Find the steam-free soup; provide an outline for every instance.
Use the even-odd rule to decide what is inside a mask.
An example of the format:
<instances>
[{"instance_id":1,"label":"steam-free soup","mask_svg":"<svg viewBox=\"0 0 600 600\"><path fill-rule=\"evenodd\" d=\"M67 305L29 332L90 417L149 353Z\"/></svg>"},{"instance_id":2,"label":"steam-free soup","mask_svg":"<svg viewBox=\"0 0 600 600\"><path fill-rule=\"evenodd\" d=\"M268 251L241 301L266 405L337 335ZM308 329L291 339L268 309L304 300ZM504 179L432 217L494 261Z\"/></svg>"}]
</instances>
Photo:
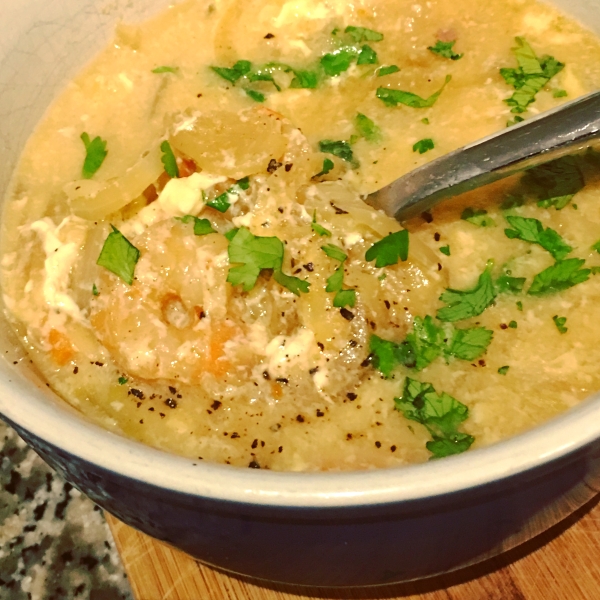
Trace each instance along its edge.
<instances>
[{"instance_id":1,"label":"steam-free soup","mask_svg":"<svg viewBox=\"0 0 600 600\"><path fill-rule=\"evenodd\" d=\"M546 421L600 389L598 327L600 320L600 194L596 154L566 159L448 203L403 225L366 205L361 198L430 159L600 87L600 44L595 36L549 7L529 0L436 2L366 0L360 3L251 0L215 3L187 0L143 25L120 25L113 42L61 93L27 144L6 203L3 220L2 285L7 313L31 358L54 390L76 408L105 427L153 446L196 459L275 470L346 470L396 466L442 457L494 443Z\"/></svg>"}]
</instances>

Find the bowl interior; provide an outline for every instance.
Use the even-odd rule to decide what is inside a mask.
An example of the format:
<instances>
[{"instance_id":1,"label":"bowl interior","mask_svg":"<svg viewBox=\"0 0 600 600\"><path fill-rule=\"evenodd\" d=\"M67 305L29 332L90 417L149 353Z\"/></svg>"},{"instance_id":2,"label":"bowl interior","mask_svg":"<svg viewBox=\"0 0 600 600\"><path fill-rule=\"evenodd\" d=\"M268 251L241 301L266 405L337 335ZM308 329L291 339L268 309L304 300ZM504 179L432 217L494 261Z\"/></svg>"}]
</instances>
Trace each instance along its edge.
<instances>
[{"instance_id":1,"label":"bowl interior","mask_svg":"<svg viewBox=\"0 0 600 600\"><path fill-rule=\"evenodd\" d=\"M600 435L600 402L595 396L566 414L540 427L494 446L437 462L398 469L338 474L277 473L200 463L158 451L101 429L54 396L25 360L14 366L23 355L4 317L0 317L0 413L38 437L86 460L127 476L170 489L234 501L291 506L328 506L374 504L439 495L472 487L515 474L564 455L589 443ZM118 2L109 10L103 0L26 0L3 8L5 18L0 21L0 138L3 159L0 163L0 195L4 195L24 144L51 101L70 79L112 37L117 22L140 20L166 7L166 0L139 0L134 3ZM600 0L554 0L553 4L600 32Z\"/></svg>"}]
</instances>

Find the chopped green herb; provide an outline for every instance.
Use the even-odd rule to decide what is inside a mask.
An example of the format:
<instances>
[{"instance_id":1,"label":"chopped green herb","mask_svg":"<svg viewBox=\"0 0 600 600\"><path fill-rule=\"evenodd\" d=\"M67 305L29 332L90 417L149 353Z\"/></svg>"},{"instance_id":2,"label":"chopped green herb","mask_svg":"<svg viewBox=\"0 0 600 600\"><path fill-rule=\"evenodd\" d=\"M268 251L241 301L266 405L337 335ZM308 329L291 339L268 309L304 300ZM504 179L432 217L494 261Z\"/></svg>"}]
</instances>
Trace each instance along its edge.
<instances>
[{"instance_id":1,"label":"chopped green herb","mask_svg":"<svg viewBox=\"0 0 600 600\"><path fill-rule=\"evenodd\" d=\"M376 96L388 106L396 106L402 104L415 108L427 108L433 106L441 94L445 87L451 79L451 75L447 75L444 83L439 90L427 98L423 98L411 92L390 89L381 87L377 89Z\"/></svg>"},{"instance_id":2,"label":"chopped green herb","mask_svg":"<svg viewBox=\"0 0 600 600\"><path fill-rule=\"evenodd\" d=\"M230 191L228 191L223 193L218 196L213 200L206 203L206 205L222 213L224 213L228 210L231 205L229 201L229 195Z\"/></svg>"},{"instance_id":3,"label":"chopped green herb","mask_svg":"<svg viewBox=\"0 0 600 600\"><path fill-rule=\"evenodd\" d=\"M269 82L273 84L277 91L281 91L281 87L277 83L273 77L272 73L268 70L262 69L258 69L247 74L248 82L255 82L260 81Z\"/></svg>"},{"instance_id":4,"label":"chopped green herb","mask_svg":"<svg viewBox=\"0 0 600 600\"><path fill-rule=\"evenodd\" d=\"M487 210L483 209L474 209L471 207L467 207L462 211L461 215L461 219L469 222L477 226L482 227L495 227L496 223L491 217L487 216Z\"/></svg>"},{"instance_id":5,"label":"chopped green herb","mask_svg":"<svg viewBox=\"0 0 600 600\"><path fill-rule=\"evenodd\" d=\"M208 219L201 219L195 216L191 215L186 215L182 217L174 217L185 224L192 222L194 223L194 235L200 236L207 235L211 233L216 233L216 230L212 226Z\"/></svg>"},{"instance_id":6,"label":"chopped green herb","mask_svg":"<svg viewBox=\"0 0 600 600\"><path fill-rule=\"evenodd\" d=\"M451 254L450 246L448 245L445 246L441 247L440 246L439 250L441 253L447 256L450 256Z\"/></svg>"},{"instance_id":7,"label":"chopped green herb","mask_svg":"<svg viewBox=\"0 0 600 600\"><path fill-rule=\"evenodd\" d=\"M505 199L500 206L500 210L509 210L521 206L525 203L525 199L521 196L508 195Z\"/></svg>"},{"instance_id":8,"label":"chopped green herb","mask_svg":"<svg viewBox=\"0 0 600 600\"><path fill-rule=\"evenodd\" d=\"M543 225L538 219L516 216L506 216L506 219L513 229L505 229L506 236L511 239L518 239L539 245L550 253L555 260L562 260L571 252L573 248L567 244L559 234L554 230L550 228L544 229Z\"/></svg>"},{"instance_id":9,"label":"chopped green herb","mask_svg":"<svg viewBox=\"0 0 600 600\"><path fill-rule=\"evenodd\" d=\"M179 71L179 67L164 66L160 66L152 70L152 73L159 74L168 73L177 74Z\"/></svg>"},{"instance_id":10,"label":"chopped green herb","mask_svg":"<svg viewBox=\"0 0 600 600\"><path fill-rule=\"evenodd\" d=\"M219 67L210 67L215 73L224 79L235 85L239 79L250 73L252 66L251 62L244 60L239 60L231 68Z\"/></svg>"},{"instance_id":11,"label":"chopped green herb","mask_svg":"<svg viewBox=\"0 0 600 600\"><path fill-rule=\"evenodd\" d=\"M320 236L331 237L331 232L321 225L317 223L317 213L316 208L313 213L313 219L311 225L312 230Z\"/></svg>"},{"instance_id":12,"label":"chopped green herb","mask_svg":"<svg viewBox=\"0 0 600 600\"><path fill-rule=\"evenodd\" d=\"M456 42L456 40L448 42L445 42L438 40L434 46L429 46L428 50L445 58L455 61L461 58L464 55L455 53L452 49Z\"/></svg>"},{"instance_id":13,"label":"chopped green herb","mask_svg":"<svg viewBox=\"0 0 600 600\"><path fill-rule=\"evenodd\" d=\"M368 117L361 113L357 113L355 120L355 125L359 135L369 141L375 142L381 138L381 129Z\"/></svg>"},{"instance_id":14,"label":"chopped green herb","mask_svg":"<svg viewBox=\"0 0 600 600\"><path fill-rule=\"evenodd\" d=\"M414 152L419 152L421 155L428 151L434 149L434 141L430 138L426 138L420 140L414 144L412 148Z\"/></svg>"},{"instance_id":15,"label":"chopped green herb","mask_svg":"<svg viewBox=\"0 0 600 600\"><path fill-rule=\"evenodd\" d=\"M128 285L132 286L135 268L140 256L140 251L125 238L118 229L111 225L113 231L108 236L103 245L101 252L97 261L98 265L104 267L122 279Z\"/></svg>"},{"instance_id":16,"label":"chopped green herb","mask_svg":"<svg viewBox=\"0 0 600 600\"><path fill-rule=\"evenodd\" d=\"M579 165L580 159L574 156L566 156L528 170L521 180L521 184L527 192L538 199L538 206L545 208L554 206L556 210L562 209L571 201L572 197L584 187L585 182Z\"/></svg>"},{"instance_id":17,"label":"chopped green herb","mask_svg":"<svg viewBox=\"0 0 600 600\"><path fill-rule=\"evenodd\" d=\"M558 89L553 91L553 96L554 98L558 98L567 97L568 95L565 89Z\"/></svg>"},{"instance_id":18,"label":"chopped green herb","mask_svg":"<svg viewBox=\"0 0 600 600\"><path fill-rule=\"evenodd\" d=\"M319 148L321 152L331 154L343 160L354 164L355 162L351 145L346 141L323 140L319 142Z\"/></svg>"},{"instance_id":19,"label":"chopped green herb","mask_svg":"<svg viewBox=\"0 0 600 600\"><path fill-rule=\"evenodd\" d=\"M98 296L99 294L99 292L95 283L94 283L92 287L92 293L94 296Z\"/></svg>"},{"instance_id":20,"label":"chopped green herb","mask_svg":"<svg viewBox=\"0 0 600 600\"><path fill-rule=\"evenodd\" d=\"M513 293L513 294L522 292L524 285L526 281L526 278L514 277L506 275L503 275L496 280L495 285L497 293Z\"/></svg>"},{"instance_id":21,"label":"chopped green herb","mask_svg":"<svg viewBox=\"0 0 600 600\"><path fill-rule=\"evenodd\" d=\"M506 127L510 127L524 121L525 119L522 117L518 115L516 115L513 120L508 120L506 124Z\"/></svg>"},{"instance_id":22,"label":"chopped green herb","mask_svg":"<svg viewBox=\"0 0 600 600\"><path fill-rule=\"evenodd\" d=\"M334 162L329 159L324 159L323 164L322 170L313 177L319 177L328 174L334 167Z\"/></svg>"},{"instance_id":23,"label":"chopped green herb","mask_svg":"<svg viewBox=\"0 0 600 600\"><path fill-rule=\"evenodd\" d=\"M86 155L82 170L82 177L85 179L90 179L99 169L103 163L108 153L106 149L107 143L98 136L92 140L87 132L83 132L80 137L84 144L86 151Z\"/></svg>"},{"instance_id":24,"label":"chopped green herb","mask_svg":"<svg viewBox=\"0 0 600 600\"><path fill-rule=\"evenodd\" d=\"M176 158L170 145L168 141L164 140L160 147L162 154L161 160L164 166L166 173L172 178L179 178L179 169L177 163Z\"/></svg>"},{"instance_id":25,"label":"chopped green herb","mask_svg":"<svg viewBox=\"0 0 600 600\"><path fill-rule=\"evenodd\" d=\"M527 293L530 295L541 296L551 294L562 291L588 280L591 270L587 268L582 268L585 262L583 259L572 258L558 261L554 264L535 276L533 281Z\"/></svg>"},{"instance_id":26,"label":"chopped green herb","mask_svg":"<svg viewBox=\"0 0 600 600\"><path fill-rule=\"evenodd\" d=\"M383 66L381 67L377 70L377 76L380 77L395 73L400 71L399 67L395 65L391 65L387 66Z\"/></svg>"},{"instance_id":27,"label":"chopped green herb","mask_svg":"<svg viewBox=\"0 0 600 600\"><path fill-rule=\"evenodd\" d=\"M482 327L459 329L448 323L436 324L431 315L424 318L416 317L413 324L413 329L406 337L404 341L398 344L375 336L376 340L371 342L371 352L373 356L373 363L386 377L390 376L393 369L400 365L418 370L422 370L429 365L432 361L441 356L448 362L453 358L469 361L473 361L485 353L493 337L493 332ZM379 357L380 348L384 355Z\"/></svg>"},{"instance_id":28,"label":"chopped green herb","mask_svg":"<svg viewBox=\"0 0 600 600\"><path fill-rule=\"evenodd\" d=\"M373 41L375 42L383 40L384 36L380 33L370 29L361 27L349 26L345 28L345 33L349 35L353 40L357 44L361 43L365 41Z\"/></svg>"},{"instance_id":29,"label":"chopped green herb","mask_svg":"<svg viewBox=\"0 0 600 600\"><path fill-rule=\"evenodd\" d=\"M338 76L343 72L347 71L351 63L357 56L357 52L353 49L344 48L332 53L325 54L320 60L320 63L326 75L333 77Z\"/></svg>"},{"instance_id":30,"label":"chopped green herb","mask_svg":"<svg viewBox=\"0 0 600 600\"><path fill-rule=\"evenodd\" d=\"M358 55L357 61L357 65L370 64L378 64L378 58L377 54L371 47L367 45L363 45Z\"/></svg>"},{"instance_id":31,"label":"chopped green herb","mask_svg":"<svg viewBox=\"0 0 600 600\"><path fill-rule=\"evenodd\" d=\"M124 385L128 382L128 378L121 376L118 380L119 385Z\"/></svg>"},{"instance_id":32,"label":"chopped green herb","mask_svg":"<svg viewBox=\"0 0 600 600\"><path fill-rule=\"evenodd\" d=\"M394 398L396 409L403 413L406 418L417 422L425 426L434 440L426 443L426 447L433 454L432 458L439 458L464 452L473 444L474 440L472 436L458 431L458 426L468 418L468 407L444 392L438 394L430 383L422 383L407 377L405 381L402 398Z\"/></svg>"},{"instance_id":33,"label":"chopped green herb","mask_svg":"<svg viewBox=\"0 0 600 600\"><path fill-rule=\"evenodd\" d=\"M517 47L512 49L517 59L518 68L501 68L500 73L506 83L514 87L515 91L511 97L504 101L512 107L511 112L516 113L523 113L535 99L536 94L547 84L549 80L563 69L564 65L552 57L546 55L538 59L534 51L524 38L516 37Z\"/></svg>"},{"instance_id":34,"label":"chopped green herb","mask_svg":"<svg viewBox=\"0 0 600 600\"><path fill-rule=\"evenodd\" d=\"M338 267L334 272L327 280L326 292L338 292L342 289L343 285L343 281L344 275L343 267Z\"/></svg>"},{"instance_id":35,"label":"chopped green herb","mask_svg":"<svg viewBox=\"0 0 600 600\"><path fill-rule=\"evenodd\" d=\"M245 191L249 189L250 183L249 177L247 176L237 181L237 185L241 190Z\"/></svg>"},{"instance_id":36,"label":"chopped green herb","mask_svg":"<svg viewBox=\"0 0 600 600\"><path fill-rule=\"evenodd\" d=\"M290 88L301 89L313 89L317 88L318 82L318 73L314 71L302 70L294 70L295 77L290 84Z\"/></svg>"},{"instance_id":37,"label":"chopped green herb","mask_svg":"<svg viewBox=\"0 0 600 600\"><path fill-rule=\"evenodd\" d=\"M238 266L230 266L227 281L233 285L241 285L245 291L250 291L255 285L262 270L267 269L272 269L276 281L297 295L308 292L309 283L298 278L285 275L281 271L284 253L284 244L278 237L266 237L254 236L247 228L243 227L229 232L225 235L229 241L228 254L230 264Z\"/></svg>"},{"instance_id":38,"label":"chopped green herb","mask_svg":"<svg viewBox=\"0 0 600 600\"><path fill-rule=\"evenodd\" d=\"M522 312L523 310L523 305L521 301L517 301L516 304L518 310Z\"/></svg>"},{"instance_id":39,"label":"chopped green herb","mask_svg":"<svg viewBox=\"0 0 600 600\"><path fill-rule=\"evenodd\" d=\"M502 375L506 375L507 374L510 367L508 366L503 366L498 369L498 373Z\"/></svg>"},{"instance_id":40,"label":"chopped green herb","mask_svg":"<svg viewBox=\"0 0 600 600\"><path fill-rule=\"evenodd\" d=\"M256 102L262 103L266 100L265 95L257 91L249 89L245 89L244 91L250 98Z\"/></svg>"},{"instance_id":41,"label":"chopped green herb","mask_svg":"<svg viewBox=\"0 0 600 600\"><path fill-rule=\"evenodd\" d=\"M508 323L508 327L511 328L516 329L518 326L517 322L513 320L512 320Z\"/></svg>"},{"instance_id":42,"label":"chopped green herb","mask_svg":"<svg viewBox=\"0 0 600 600\"><path fill-rule=\"evenodd\" d=\"M593 250L594 250L600 254L600 239L599 241L592 245L591 248Z\"/></svg>"},{"instance_id":43,"label":"chopped green herb","mask_svg":"<svg viewBox=\"0 0 600 600\"><path fill-rule=\"evenodd\" d=\"M302 293L308 293L310 285L310 283L297 277L284 274L279 268L274 271L274 278L279 284L298 296Z\"/></svg>"},{"instance_id":44,"label":"chopped green herb","mask_svg":"<svg viewBox=\"0 0 600 600\"><path fill-rule=\"evenodd\" d=\"M347 306L351 308L355 306L356 300L356 291L353 289L342 290L337 291L332 305L337 308L343 308Z\"/></svg>"},{"instance_id":45,"label":"chopped green herb","mask_svg":"<svg viewBox=\"0 0 600 600\"><path fill-rule=\"evenodd\" d=\"M391 265L397 264L399 260L405 261L408 259L409 247L409 234L408 230L400 230L402 231L392 233L374 244L367 251L364 258L369 262L375 260L375 266L379 268Z\"/></svg>"},{"instance_id":46,"label":"chopped green herb","mask_svg":"<svg viewBox=\"0 0 600 600\"><path fill-rule=\"evenodd\" d=\"M382 273L378 278L379 281L384 281L387 277L387 273Z\"/></svg>"},{"instance_id":47,"label":"chopped green herb","mask_svg":"<svg viewBox=\"0 0 600 600\"><path fill-rule=\"evenodd\" d=\"M422 120L421 118L421 122L426 125L429 125L430 123L429 119L427 118L423 118Z\"/></svg>"},{"instance_id":48,"label":"chopped green herb","mask_svg":"<svg viewBox=\"0 0 600 600\"><path fill-rule=\"evenodd\" d=\"M341 248L337 246L332 244L326 245L321 247L321 248L329 258L343 262L347 259L347 255Z\"/></svg>"},{"instance_id":49,"label":"chopped green herb","mask_svg":"<svg viewBox=\"0 0 600 600\"><path fill-rule=\"evenodd\" d=\"M492 279L491 273L493 266L493 261L488 260L485 270L480 276L476 285L471 289L462 291L460 290L448 289L440 296L440 300L449 306L438 309L437 318L443 321L453 322L476 316L482 313L486 308L492 304L496 297L496 293Z\"/></svg>"},{"instance_id":50,"label":"chopped green herb","mask_svg":"<svg viewBox=\"0 0 600 600\"><path fill-rule=\"evenodd\" d=\"M591 274L596 275L600 273L600 266L594 266L590 267Z\"/></svg>"},{"instance_id":51,"label":"chopped green herb","mask_svg":"<svg viewBox=\"0 0 600 600\"><path fill-rule=\"evenodd\" d=\"M568 330L568 328L564 326L568 318L564 317L559 317L558 315L554 315L556 316L553 316L553 320L559 332L562 334L566 333Z\"/></svg>"}]
</instances>

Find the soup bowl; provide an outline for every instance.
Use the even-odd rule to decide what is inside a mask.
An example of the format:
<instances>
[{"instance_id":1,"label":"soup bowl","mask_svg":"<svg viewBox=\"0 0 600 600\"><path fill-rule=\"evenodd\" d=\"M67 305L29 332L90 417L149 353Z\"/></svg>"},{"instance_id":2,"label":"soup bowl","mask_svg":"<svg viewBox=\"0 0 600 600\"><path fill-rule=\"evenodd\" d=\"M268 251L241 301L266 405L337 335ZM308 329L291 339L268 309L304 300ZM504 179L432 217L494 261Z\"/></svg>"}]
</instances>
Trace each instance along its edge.
<instances>
[{"instance_id":1,"label":"soup bowl","mask_svg":"<svg viewBox=\"0 0 600 600\"><path fill-rule=\"evenodd\" d=\"M531 538L585 504L600 488L600 399L596 396L548 423L496 445L439 461L396 469L338 473L282 473L205 463L162 452L99 428L53 394L26 359L6 320L0 329L0 415L59 473L108 512L135 528L184 551L207 564L232 572L268 581L317 586L365 586L412 580L458 569L493 556ZM16 5L3 6L0 24L0 138L3 159L0 163L0 193L4 194L25 142L53 98L82 65L109 40L119 19L137 20L164 8L164 0L144 0L107 10L103 0L23 0ZM600 1L572 0L554 3L600 33Z\"/></svg>"}]
</instances>

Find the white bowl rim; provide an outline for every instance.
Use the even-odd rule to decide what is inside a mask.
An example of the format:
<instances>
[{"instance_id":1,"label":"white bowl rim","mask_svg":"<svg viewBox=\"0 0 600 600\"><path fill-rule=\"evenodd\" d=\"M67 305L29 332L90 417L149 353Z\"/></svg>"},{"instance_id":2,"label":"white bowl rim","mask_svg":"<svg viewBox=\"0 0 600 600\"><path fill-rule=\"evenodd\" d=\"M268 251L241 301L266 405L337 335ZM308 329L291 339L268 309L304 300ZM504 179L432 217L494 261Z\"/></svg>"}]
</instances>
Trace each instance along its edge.
<instances>
[{"instance_id":1,"label":"white bowl rim","mask_svg":"<svg viewBox=\"0 0 600 600\"><path fill-rule=\"evenodd\" d=\"M94 465L125 477L161 488L208 499L257 505L293 508L324 508L370 506L424 499L470 490L526 472L566 456L591 444L600 436L600 394L595 395L569 411L529 431L485 448L472 450L463 454L423 464L364 471L328 472L281 472L237 467L178 456L118 435L84 419L61 402L50 402L45 392L15 370L11 378L0 378L0 413L15 424L41 440Z\"/></svg>"}]
</instances>

